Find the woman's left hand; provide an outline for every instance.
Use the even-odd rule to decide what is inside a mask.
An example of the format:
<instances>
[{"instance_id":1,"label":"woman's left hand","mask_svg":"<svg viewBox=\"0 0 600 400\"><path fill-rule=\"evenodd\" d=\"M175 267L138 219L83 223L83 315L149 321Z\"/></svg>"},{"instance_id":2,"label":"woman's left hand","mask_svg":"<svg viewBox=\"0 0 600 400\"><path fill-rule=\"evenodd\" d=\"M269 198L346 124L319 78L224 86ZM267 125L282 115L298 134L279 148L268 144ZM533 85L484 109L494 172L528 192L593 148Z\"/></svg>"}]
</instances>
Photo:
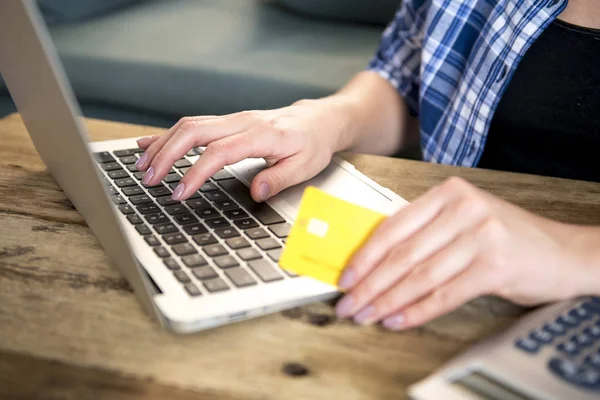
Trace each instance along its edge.
<instances>
[{"instance_id":1,"label":"woman's left hand","mask_svg":"<svg viewBox=\"0 0 600 400\"><path fill-rule=\"evenodd\" d=\"M452 178L436 187L380 224L368 241L351 259L339 283L340 287L348 292L336 307L340 317L352 317L360 324L371 324L381 321L389 329L398 330L420 325L481 295L497 295L523 305L532 305L587 294L600 294L600 232L598 228L567 225L539 217L491 195L458 178Z\"/></svg>"}]
</instances>

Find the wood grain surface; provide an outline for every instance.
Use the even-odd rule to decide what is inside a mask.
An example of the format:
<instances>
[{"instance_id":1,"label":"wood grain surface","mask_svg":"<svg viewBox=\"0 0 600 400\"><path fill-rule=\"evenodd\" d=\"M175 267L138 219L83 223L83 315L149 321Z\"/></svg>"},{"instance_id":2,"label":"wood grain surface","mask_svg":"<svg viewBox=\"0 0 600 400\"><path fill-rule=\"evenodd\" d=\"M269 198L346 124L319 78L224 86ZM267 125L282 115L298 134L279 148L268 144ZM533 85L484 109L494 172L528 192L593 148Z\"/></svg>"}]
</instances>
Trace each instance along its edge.
<instances>
[{"instance_id":1,"label":"wood grain surface","mask_svg":"<svg viewBox=\"0 0 600 400\"><path fill-rule=\"evenodd\" d=\"M405 398L406 387L422 378L475 341L497 331L513 321L523 310L499 299L482 298L423 327L402 333L390 333L378 327L364 328L335 318L331 304L321 303L184 337L166 333L143 313L127 282L114 268L81 217L45 169L30 140L19 116L14 114L0 121L0 399L388 399ZM362 155L344 155L360 170L410 201L451 175L462 176L480 187L539 214L571 223L600 224L600 184L533 176L433 165L419 162ZM88 126L94 141L160 133L157 129L89 119ZM305 376L290 375L289 363L297 363L306 368Z\"/></svg>"}]
</instances>

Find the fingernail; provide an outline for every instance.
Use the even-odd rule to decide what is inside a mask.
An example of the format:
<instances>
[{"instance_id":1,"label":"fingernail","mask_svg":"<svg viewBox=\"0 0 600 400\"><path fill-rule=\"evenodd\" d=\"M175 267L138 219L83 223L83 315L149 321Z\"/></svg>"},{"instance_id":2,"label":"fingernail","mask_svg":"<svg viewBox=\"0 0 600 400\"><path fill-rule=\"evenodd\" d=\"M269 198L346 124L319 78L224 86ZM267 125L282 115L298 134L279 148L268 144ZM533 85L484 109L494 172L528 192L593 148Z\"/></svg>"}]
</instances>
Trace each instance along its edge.
<instances>
[{"instance_id":1,"label":"fingernail","mask_svg":"<svg viewBox=\"0 0 600 400\"><path fill-rule=\"evenodd\" d=\"M343 290L347 290L354 286L356 280L356 276L355 272L351 269L346 269L346 270L343 274L338 283L338 286Z\"/></svg>"},{"instance_id":2,"label":"fingernail","mask_svg":"<svg viewBox=\"0 0 600 400\"><path fill-rule=\"evenodd\" d=\"M403 314L396 314L396 315L386 318L382 323L382 325L386 328L390 330L397 330L401 329L402 325L404 324L405 318Z\"/></svg>"},{"instance_id":3,"label":"fingernail","mask_svg":"<svg viewBox=\"0 0 600 400\"><path fill-rule=\"evenodd\" d=\"M355 315L354 320L356 323L361 324L365 324L370 322L369 317L373 315L375 311L375 307L371 305L365 308L357 314Z\"/></svg>"},{"instance_id":4,"label":"fingernail","mask_svg":"<svg viewBox=\"0 0 600 400\"><path fill-rule=\"evenodd\" d=\"M143 178L142 183L146 185L148 184L153 177L154 175L154 171L153 167L150 167L147 171Z\"/></svg>"},{"instance_id":5,"label":"fingernail","mask_svg":"<svg viewBox=\"0 0 600 400\"><path fill-rule=\"evenodd\" d=\"M270 187L268 183L264 182L260 184L259 189L259 200L262 201L266 200L268 198L270 191Z\"/></svg>"},{"instance_id":6,"label":"fingernail","mask_svg":"<svg viewBox=\"0 0 600 400\"><path fill-rule=\"evenodd\" d=\"M139 139L135 142L139 145L142 144L150 139L150 137L144 137Z\"/></svg>"},{"instance_id":7,"label":"fingernail","mask_svg":"<svg viewBox=\"0 0 600 400\"><path fill-rule=\"evenodd\" d=\"M178 184L174 191L172 195L172 199L175 200L179 200L185 189L185 184L183 183L179 183L181 184Z\"/></svg>"},{"instance_id":8,"label":"fingernail","mask_svg":"<svg viewBox=\"0 0 600 400\"><path fill-rule=\"evenodd\" d=\"M145 151L140 158L136 161L136 168L140 169L146 163L148 159L148 155Z\"/></svg>"},{"instance_id":9,"label":"fingernail","mask_svg":"<svg viewBox=\"0 0 600 400\"><path fill-rule=\"evenodd\" d=\"M351 295L347 295L337 304L336 308L336 312L339 317L346 317L350 315L352 311L354 304L354 300L352 296Z\"/></svg>"}]
</instances>

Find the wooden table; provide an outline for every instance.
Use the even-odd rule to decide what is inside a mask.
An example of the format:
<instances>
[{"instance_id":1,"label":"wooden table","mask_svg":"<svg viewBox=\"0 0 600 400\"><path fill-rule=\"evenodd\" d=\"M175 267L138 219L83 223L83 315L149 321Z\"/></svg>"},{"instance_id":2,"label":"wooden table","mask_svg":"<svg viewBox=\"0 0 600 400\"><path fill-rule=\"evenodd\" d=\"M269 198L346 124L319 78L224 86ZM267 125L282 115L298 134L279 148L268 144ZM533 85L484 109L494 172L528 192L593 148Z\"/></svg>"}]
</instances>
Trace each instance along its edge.
<instances>
[{"instance_id":1,"label":"wooden table","mask_svg":"<svg viewBox=\"0 0 600 400\"><path fill-rule=\"evenodd\" d=\"M475 341L511 323L523 310L504 302L489 298L480 299L421 328L402 333L389 333L378 327L359 327L347 321L335 320L331 304L317 304L188 336L178 336L163 331L143 313L128 284L112 265L81 217L44 168L17 114L0 120L0 398L87 399L193 399L397 399L404 398L406 386L422 378ZM347 155L347 159L372 178L410 200L451 175L461 175L482 188L540 214L560 220L585 224L600 224L600 184L426 164L418 162L361 155ZM161 131L152 128L90 120L88 124L92 137L96 140L155 134ZM309 370L306 376L289 376L282 367L288 363L300 363Z\"/></svg>"}]
</instances>

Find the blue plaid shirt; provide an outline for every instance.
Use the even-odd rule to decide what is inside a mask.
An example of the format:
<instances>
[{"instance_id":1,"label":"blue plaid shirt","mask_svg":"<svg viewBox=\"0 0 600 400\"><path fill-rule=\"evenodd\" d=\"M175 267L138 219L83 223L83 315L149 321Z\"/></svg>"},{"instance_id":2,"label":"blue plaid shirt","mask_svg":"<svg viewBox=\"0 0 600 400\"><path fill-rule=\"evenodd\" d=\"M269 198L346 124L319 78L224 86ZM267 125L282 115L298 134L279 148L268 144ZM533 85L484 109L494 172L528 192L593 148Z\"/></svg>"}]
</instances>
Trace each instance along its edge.
<instances>
[{"instance_id":1,"label":"blue plaid shirt","mask_svg":"<svg viewBox=\"0 0 600 400\"><path fill-rule=\"evenodd\" d=\"M404 0L395 17L383 34L379 49L368 67L391 82L405 99L413 115L418 116L420 122L421 142L424 159L431 162L466 166L476 166L483 152L489 127L495 110L519 61L533 42L567 5L567 0Z\"/></svg>"}]
</instances>

